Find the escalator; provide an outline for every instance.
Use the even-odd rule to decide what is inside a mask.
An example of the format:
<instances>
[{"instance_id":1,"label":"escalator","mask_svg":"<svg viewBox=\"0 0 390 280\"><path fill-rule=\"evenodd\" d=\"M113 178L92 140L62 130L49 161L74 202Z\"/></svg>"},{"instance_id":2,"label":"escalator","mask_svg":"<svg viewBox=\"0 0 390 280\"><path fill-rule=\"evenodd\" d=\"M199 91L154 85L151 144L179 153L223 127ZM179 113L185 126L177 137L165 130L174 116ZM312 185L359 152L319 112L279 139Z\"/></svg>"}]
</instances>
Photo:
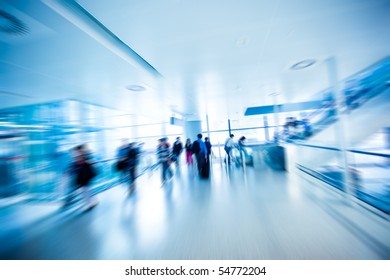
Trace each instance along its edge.
<instances>
[{"instance_id":1,"label":"escalator","mask_svg":"<svg viewBox=\"0 0 390 280\"><path fill-rule=\"evenodd\" d=\"M311 125L312 136L308 138L295 141L287 141L293 144L301 144L300 155L297 159L297 163L312 168L316 168L334 159L334 153L330 153L326 150L317 153L313 156L309 151L304 153L302 146L307 145L307 147L314 145L326 146L339 148L342 147L340 131L342 131L345 147L354 147L381 129L390 126L390 120L389 116L390 108L390 57L378 63L355 75L344 82L345 85L351 84L353 80L355 87L344 87L344 99L341 103L339 116L336 115L335 101L331 99L326 100L323 107L313 112L308 118ZM340 116L343 120L341 125ZM329 93L325 96L332 96Z\"/></svg>"}]
</instances>

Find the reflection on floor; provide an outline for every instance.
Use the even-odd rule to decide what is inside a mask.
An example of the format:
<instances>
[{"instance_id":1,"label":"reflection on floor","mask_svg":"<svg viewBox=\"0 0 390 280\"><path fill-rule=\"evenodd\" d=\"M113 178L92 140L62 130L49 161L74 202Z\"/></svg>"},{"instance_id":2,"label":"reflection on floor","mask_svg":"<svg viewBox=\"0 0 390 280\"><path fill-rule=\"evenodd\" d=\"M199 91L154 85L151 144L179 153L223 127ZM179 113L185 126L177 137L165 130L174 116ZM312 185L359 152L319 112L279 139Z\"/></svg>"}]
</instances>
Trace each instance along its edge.
<instances>
[{"instance_id":1,"label":"reflection on floor","mask_svg":"<svg viewBox=\"0 0 390 280\"><path fill-rule=\"evenodd\" d=\"M177 174L168 185L161 186L159 171L140 177L135 192L128 194L125 184L99 194L99 206L85 213L79 204L69 208L62 208L58 203L27 203L0 208L0 259L7 259L390 259L390 222L343 202L344 198L283 172L278 172L262 167L256 169L246 168L246 175L241 168L234 168L227 170L224 166L214 164L210 180L201 180L183 165L181 174Z\"/></svg>"}]
</instances>

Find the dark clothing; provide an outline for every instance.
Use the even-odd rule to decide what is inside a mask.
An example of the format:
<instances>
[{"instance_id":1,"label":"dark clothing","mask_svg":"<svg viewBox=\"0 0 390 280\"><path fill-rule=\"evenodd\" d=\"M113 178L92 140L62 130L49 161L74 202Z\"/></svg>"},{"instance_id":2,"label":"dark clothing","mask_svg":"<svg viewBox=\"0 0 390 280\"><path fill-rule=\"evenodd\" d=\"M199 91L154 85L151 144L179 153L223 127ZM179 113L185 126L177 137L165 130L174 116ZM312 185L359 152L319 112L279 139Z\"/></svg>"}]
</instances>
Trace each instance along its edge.
<instances>
[{"instance_id":1,"label":"dark clothing","mask_svg":"<svg viewBox=\"0 0 390 280\"><path fill-rule=\"evenodd\" d=\"M197 164L199 175L201 175L202 169L206 162L206 158L204 153L202 152L198 152L200 153L196 154Z\"/></svg>"},{"instance_id":2,"label":"dark clothing","mask_svg":"<svg viewBox=\"0 0 390 280\"><path fill-rule=\"evenodd\" d=\"M123 145L125 146L121 146L118 151L117 153L117 157L120 158L118 159L125 158L127 154L129 149L130 149L130 146L128 145Z\"/></svg>"},{"instance_id":3,"label":"dark clothing","mask_svg":"<svg viewBox=\"0 0 390 280\"><path fill-rule=\"evenodd\" d=\"M122 146L118 149L117 156L118 160L115 166L116 171L122 172L124 175L126 172L128 167L127 162L127 155L130 148L129 144Z\"/></svg>"},{"instance_id":4,"label":"dark clothing","mask_svg":"<svg viewBox=\"0 0 390 280\"><path fill-rule=\"evenodd\" d=\"M97 175L95 170L92 164L86 162L84 163L83 163L80 169L79 173L77 177L77 182L78 186L85 186L89 185L90 181Z\"/></svg>"},{"instance_id":5,"label":"dark clothing","mask_svg":"<svg viewBox=\"0 0 390 280\"><path fill-rule=\"evenodd\" d=\"M136 166L137 162L138 162L138 158L139 152L137 148L136 147L132 147L128 149L126 160L127 160L127 164L129 167L133 167Z\"/></svg>"},{"instance_id":6,"label":"dark clothing","mask_svg":"<svg viewBox=\"0 0 390 280\"><path fill-rule=\"evenodd\" d=\"M87 154L79 151L75 155L71 164L70 164L68 173L71 178L71 185L68 194L67 194L64 206L69 205L74 199L76 189L81 189L86 201L89 206L87 207L93 207L97 203L91 204L91 199L92 199L89 186L90 186L91 182L98 174L95 166L91 162L92 156L91 152Z\"/></svg>"},{"instance_id":7,"label":"dark clothing","mask_svg":"<svg viewBox=\"0 0 390 280\"><path fill-rule=\"evenodd\" d=\"M211 151L212 145L210 142L205 142L206 147L207 151L207 156L210 156L211 155Z\"/></svg>"},{"instance_id":8,"label":"dark clothing","mask_svg":"<svg viewBox=\"0 0 390 280\"><path fill-rule=\"evenodd\" d=\"M133 146L134 147L130 147L128 151L126 160L127 162L127 166L129 174L129 181L130 185L133 184L136 178L136 169L138 161L139 152L138 148Z\"/></svg>"},{"instance_id":9,"label":"dark clothing","mask_svg":"<svg viewBox=\"0 0 390 280\"><path fill-rule=\"evenodd\" d=\"M193 153L195 153L197 161L197 164L199 175L201 175L202 169L206 161L206 159L207 149L205 144L201 139L197 139L199 140L194 141L192 145L192 149Z\"/></svg>"},{"instance_id":10,"label":"dark clothing","mask_svg":"<svg viewBox=\"0 0 390 280\"><path fill-rule=\"evenodd\" d=\"M177 169L178 170L179 170L180 164L180 156L182 152L183 148L183 146L181 142L180 141L176 141L173 145L172 150L172 161L174 161L176 165Z\"/></svg>"},{"instance_id":11,"label":"dark clothing","mask_svg":"<svg viewBox=\"0 0 390 280\"><path fill-rule=\"evenodd\" d=\"M173 155L177 155L176 156L180 155L183 149L183 146L181 142L180 141L176 141L173 146L172 151Z\"/></svg>"},{"instance_id":12,"label":"dark clothing","mask_svg":"<svg viewBox=\"0 0 390 280\"><path fill-rule=\"evenodd\" d=\"M203 165L200 171L200 177L205 179L209 178L210 172L210 162L208 156L205 160Z\"/></svg>"},{"instance_id":13,"label":"dark clothing","mask_svg":"<svg viewBox=\"0 0 390 280\"><path fill-rule=\"evenodd\" d=\"M207 155L205 159L205 161L202 167L201 172L200 174L202 178L209 178L210 170L210 156L212 152L212 145L208 140L205 144L207 151Z\"/></svg>"},{"instance_id":14,"label":"dark clothing","mask_svg":"<svg viewBox=\"0 0 390 280\"><path fill-rule=\"evenodd\" d=\"M192 145L191 144L192 150L192 152L196 155L199 153L200 149L200 145L198 141L194 141Z\"/></svg>"},{"instance_id":15,"label":"dark clothing","mask_svg":"<svg viewBox=\"0 0 390 280\"><path fill-rule=\"evenodd\" d=\"M73 176L76 187L80 187L87 186L93 178L97 175L94 167L89 162L85 161L86 162L77 162L73 163L70 169L72 171L70 171Z\"/></svg>"},{"instance_id":16,"label":"dark clothing","mask_svg":"<svg viewBox=\"0 0 390 280\"><path fill-rule=\"evenodd\" d=\"M192 152L192 144L191 143L187 143L185 146L186 151L188 152Z\"/></svg>"}]
</instances>

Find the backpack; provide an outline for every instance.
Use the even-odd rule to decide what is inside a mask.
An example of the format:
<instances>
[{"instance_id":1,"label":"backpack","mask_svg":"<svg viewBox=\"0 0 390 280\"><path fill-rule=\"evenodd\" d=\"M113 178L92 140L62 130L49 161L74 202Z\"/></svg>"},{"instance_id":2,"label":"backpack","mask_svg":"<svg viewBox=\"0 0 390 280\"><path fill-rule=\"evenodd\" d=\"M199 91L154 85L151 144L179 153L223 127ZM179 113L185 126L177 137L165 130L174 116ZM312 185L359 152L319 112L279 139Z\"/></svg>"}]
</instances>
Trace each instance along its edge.
<instances>
[{"instance_id":1,"label":"backpack","mask_svg":"<svg viewBox=\"0 0 390 280\"><path fill-rule=\"evenodd\" d=\"M179 155L182 151L183 147L181 142L177 143L178 142L175 142L172 149L172 153L176 155Z\"/></svg>"},{"instance_id":2,"label":"backpack","mask_svg":"<svg viewBox=\"0 0 390 280\"><path fill-rule=\"evenodd\" d=\"M127 164L126 160L119 160L115 165L115 170L118 171L122 171L122 170L126 169L127 165Z\"/></svg>"},{"instance_id":3,"label":"backpack","mask_svg":"<svg viewBox=\"0 0 390 280\"><path fill-rule=\"evenodd\" d=\"M194 154L198 154L200 151L200 145L198 141L194 141L192 145L192 151Z\"/></svg>"},{"instance_id":4,"label":"backpack","mask_svg":"<svg viewBox=\"0 0 390 280\"><path fill-rule=\"evenodd\" d=\"M135 147L133 147L128 150L127 158L127 162L129 166L135 166L137 162L138 156L138 149Z\"/></svg>"},{"instance_id":5,"label":"backpack","mask_svg":"<svg viewBox=\"0 0 390 280\"><path fill-rule=\"evenodd\" d=\"M96 170L95 167L94 168L92 164L86 162L81 165L77 174L77 178L76 181L79 186L87 186L93 178L94 178L98 175Z\"/></svg>"}]
</instances>

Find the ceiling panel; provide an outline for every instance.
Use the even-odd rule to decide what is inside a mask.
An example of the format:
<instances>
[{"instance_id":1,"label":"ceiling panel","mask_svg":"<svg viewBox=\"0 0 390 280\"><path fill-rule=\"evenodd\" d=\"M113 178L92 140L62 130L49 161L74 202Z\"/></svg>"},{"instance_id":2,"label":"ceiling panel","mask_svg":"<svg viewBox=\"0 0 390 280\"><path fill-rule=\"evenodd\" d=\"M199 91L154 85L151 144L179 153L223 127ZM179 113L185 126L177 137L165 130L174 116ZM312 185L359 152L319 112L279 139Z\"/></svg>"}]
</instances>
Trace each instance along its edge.
<instances>
[{"instance_id":1,"label":"ceiling panel","mask_svg":"<svg viewBox=\"0 0 390 280\"><path fill-rule=\"evenodd\" d=\"M344 78L384 57L389 55L390 34L387 30L390 25L390 2L383 0L281 0L275 1L255 0L231 1L147 0L115 0L109 1L81 0L77 2L106 28L155 67L164 76L160 78L152 77L129 63L95 38L45 4L50 0L7 0L1 2L0 7L27 23L31 31L26 36L16 38L0 32L0 91L18 92L34 96L37 101L71 97L117 108L133 114L146 114L166 120L171 114L171 108L201 119L206 113L221 119L243 113L246 107L272 104L271 92L279 92L279 102L304 101L328 85L324 60L330 56L337 56L340 77ZM290 71L289 66L308 57L319 61L314 66L303 71ZM132 84L139 84L147 87L145 92L131 92L125 87ZM8 98L1 106L13 106L12 98ZM15 98L14 105L19 105L21 101Z\"/></svg>"}]
</instances>

